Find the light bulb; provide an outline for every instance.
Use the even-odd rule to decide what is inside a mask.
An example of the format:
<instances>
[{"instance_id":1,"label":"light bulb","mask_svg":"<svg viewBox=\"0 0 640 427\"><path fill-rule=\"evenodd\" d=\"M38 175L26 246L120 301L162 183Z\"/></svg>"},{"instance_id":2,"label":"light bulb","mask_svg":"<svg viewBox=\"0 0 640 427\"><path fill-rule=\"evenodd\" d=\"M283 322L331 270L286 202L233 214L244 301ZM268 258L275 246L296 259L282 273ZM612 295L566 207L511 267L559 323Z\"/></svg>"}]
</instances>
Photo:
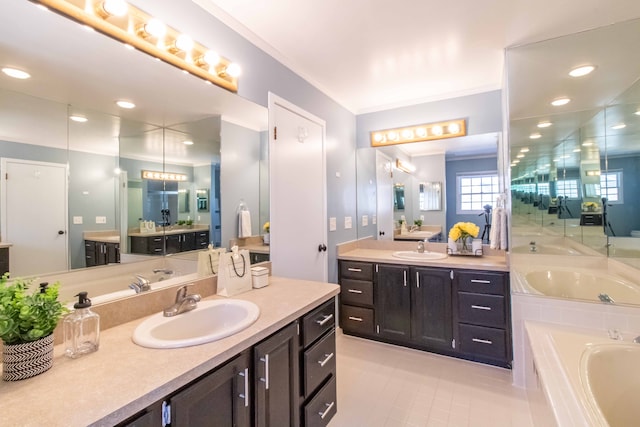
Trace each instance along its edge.
<instances>
[{"instance_id":1,"label":"light bulb","mask_svg":"<svg viewBox=\"0 0 640 427\"><path fill-rule=\"evenodd\" d=\"M13 78L20 79L27 79L31 77L32 76L28 73L24 71L13 68L5 67L6 68L2 68L2 72L8 76Z\"/></svg>"},{"instance_id":2,"label":"light bulb","mask_svg":"<svg viewBox=\"0 0 640 427\"><path fill-rule=\"evenodd\" d=\"M151 36L158 38L163 37L166 32L166 27L164 23L157 19L151 18L144 26L144 31Z\"/></svg>"},{"instance_id":3,"label":"light bulb","mask_svg":"<svg viewBox=\"0 0 640 427\"><path fill-rule=\"evenodd\" d=\"M393 131L391 131L387 133L388 139L392 141L396 141L398 140L398 136L397 132Z\"/></svg>"},{"instance_id":4,"label":"light bulb","mask_svg":"<svg viewBox=\"0 0 640 427\"><path fill-rule=\"evenodd\" d=\"M448 125L448 129L449 133L455 134L459 132L460 131L460 127L459 124L455 123L452 123Z\"/></svg>"},{"instance_id":5,"label":"light bulb","mask_svg":"<svg viewBox=\"0 0 640 427\"><path fill-rule=\"evenodd\" d=\"M539 133L534 133L529 136L530 139L537 139L541 138L542 135Z\"/></svg>"},{"instance_id":6,"label":"light bulb","mask_svg":"<svg viewBox=\"0 0 640 427\"><path fill-rule=\"evenodd\" d=\"M205 63L211 67L217 65L220 61L220 57L216 52L209 50L203 55L202 59Z\"/></svg>"},{"instance_id":7,"label":"light bulb","mask_svg":"<svg viewBox=\"0 0 640 427\"><path fill-rule=\"evenodd\" d=\"M437 125L432 127L432 133L437 136L439 136L443 134L443 130L441 126Z\"/></svg>"},{"instance_id":8,"label":"light bulb","mask_svg":"<svg viewBox=\"0 0 640 427\"><path fill-rule=\"evenodd\" d=\"M416 133L418 136L422 138L427 136L427 132L426 128L420 127L416 129Z\"/></svg>"},{"instance_id":9,"label":"light bulb","mask_svg":"<svg viewBox=\"0 0 640 427\"><path fill-rule=\"evenodd\" d=\"M539 128L546 128L551 126L552 124L551 122L547 121L542 121L544 122L539 122L537 126Z\"/></svg>"},{"instance_id":10,"label":"light bulb","mask_svg":"<svg viewBox=\"0 0 640 427\"><path fill-rule=\"evenodd\" d=\"M135 108L135 104L129 101L121 100L115 102L120 107L126 109L131 109Z\"/></svg>"},{"instance_id":11,"label":"light bulb","mask_svg":"<svg viewBox=\"0 0 640 427\"><path fill-rule=\"evenodd\" d=\"M180 35L179 35L175 41L175 47L181 51L186 52L188 52L192 50L194 45L194 40L193 42L192 38L187 35L182 34Z\"/></svg>"},{"instance_id":12,"label":"light bulb","mask_svg":"<svg viewBox=\"0 0 640 427\"><path fill-rule=\"evenodd\" d=\"M374 136L374 141L377 142L382 142L383 140L383 135L380 133L375 133Z\"/></svg>"},{"instance_id":13,"label":"light bulb","mask_svg":"<svg viewBox=\"0 0 640 427\"><path fill-rule=\"evenodd\" d=\"M414 137L413 131L409 129L406 129L402 131L402 137L405 139L413 139Z\"/></svg>"},{"instance_id":14,"label":"light bulb","mask_svg":"<svg viewBox=\"0 0 640 427\"><path fill-rule=\"evenodd\" d=\"M589 65L585 65L587 66L582 66L572 69L569 73L570 76L575 77L581 77L589 74L593 71L595 70L595 66Z\"/></svg>"},{"instance_id":15,"label":"light bulb","mask_svg":"<svg viewBox=\"0 0 640 427\"><path fill-rule=\"evenodd\" d=\"M570 98L564 97L560 98L558 98L552 101L551 104L551 105L556 106L562 106L567 104L571 101Z\"/></svg>"},{"instance_id":16,"label":"light bulb","mask_svg":"<svg viewBox=\"0 0 640 427\"><path fill-rule=\"evenodd\" d=\"M78 115L72 115L68 117L70 118L70 120L81 123L84 123L88 121L88 120L86 117Z\"/></svg>"},{"instance_id":17,"label":"light bulb","mask_svg":"<svg viewBox=\"0 0 640 427\"><path fill-rule=\"evenodd\" d=\"M117 17L123 16L127 13L128 9L127 3L123 0L105 0L102 4L102 10L107 14L111 16L119 16Z\"/></svg>"},{"instance_id":18,"label":"light bulb","mask_svg":"<svg viewBox=\"0 0 640 427\"><path fill-rule=\"evenodd\" d=\"M241 70L240 66L234 63L230 63L226 68L226 74L227 74L232 77L237 77L241 74Z\"/></svg>"}]
</instances>

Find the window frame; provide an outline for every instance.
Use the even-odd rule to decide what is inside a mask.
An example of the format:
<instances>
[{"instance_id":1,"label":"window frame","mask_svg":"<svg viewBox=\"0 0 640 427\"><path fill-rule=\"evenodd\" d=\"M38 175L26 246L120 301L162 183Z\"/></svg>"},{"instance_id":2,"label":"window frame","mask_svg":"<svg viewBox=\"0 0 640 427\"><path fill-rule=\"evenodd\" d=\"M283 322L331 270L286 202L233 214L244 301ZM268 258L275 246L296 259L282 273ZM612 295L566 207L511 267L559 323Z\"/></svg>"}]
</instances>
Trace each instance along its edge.
<instances>
[{"instance_id":1,"label":"window frame","mask_svg":"<svg viewBox=\"0 0 640 427\"><path fill-rule=\"evenodd\" d=\"M497 189L495 192L487 193L479 193L482 194L492 194L490 203L483 202L483 205L489 204L493 207L495 204L496 198L501 194L500 189L499 175L497 170L487 170L489 171L466 172L456 173L456 215L468 215L477 214L483 211L483 206L478 209L466 210L462 210L462 198L463 194L461 190L461 180L467 178L479 178L490 177L496 182L490 185L497 185ZM469 193L473 195L478 193ZM468 193L464 193L465 196Z\"/></svg>"}]
</instances>

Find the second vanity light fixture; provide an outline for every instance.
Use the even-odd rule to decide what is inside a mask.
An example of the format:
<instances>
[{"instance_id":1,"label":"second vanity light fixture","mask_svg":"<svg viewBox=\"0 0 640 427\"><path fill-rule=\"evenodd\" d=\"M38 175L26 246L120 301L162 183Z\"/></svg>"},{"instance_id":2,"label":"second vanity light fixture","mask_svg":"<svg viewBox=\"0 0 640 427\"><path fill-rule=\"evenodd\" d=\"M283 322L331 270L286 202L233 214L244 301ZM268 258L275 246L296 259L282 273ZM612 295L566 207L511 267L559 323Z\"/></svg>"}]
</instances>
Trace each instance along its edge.
<instances>
[{"instance_id":1,"label":"second vanity light fixture","mask_svg":"<svg viewBox=\"0 0 640 427\"><path fill-rule=\"evenodd\" d=\"M464 136L466 135L466 123L464 119L455 120L390 129L374 131L370 133L371 146L376 147L399 144L426 141L443 139Z\"/></svg>"},{"instance_id":2,"label":"second vanity light fixture","mask_svg":"<svg viewBox=\"0 0 640 427\"><path fill-rule=\"evenodd\" d=\"M239 66L213 52L184 34L164 24L164 23L122 0L32 0L69 18L155 57L203 79L233 92L237 92L240 70Z\"/></svg>"}]
</instances>

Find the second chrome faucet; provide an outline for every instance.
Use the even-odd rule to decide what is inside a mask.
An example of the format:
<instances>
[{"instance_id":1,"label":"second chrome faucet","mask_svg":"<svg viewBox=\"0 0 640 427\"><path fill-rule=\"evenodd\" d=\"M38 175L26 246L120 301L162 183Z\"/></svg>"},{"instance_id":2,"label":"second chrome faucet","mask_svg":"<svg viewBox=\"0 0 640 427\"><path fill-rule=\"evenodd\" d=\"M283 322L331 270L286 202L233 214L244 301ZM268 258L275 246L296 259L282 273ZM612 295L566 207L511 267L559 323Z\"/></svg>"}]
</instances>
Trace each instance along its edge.
<instances>
[{"instance_id":1,"label":"second chrome faucet","mask_svg":"<svg viewBox=\"0 0 640 427\"><path fill-rule=\"evenodd\" d=\"M170 317L178 315L185 312L191 311L197 307L197 303L201 300L201 296L198 294L187 294L188 288L189 285L185 285L178 288L176 295L175 303L163 311L164 317Z\"/></svg>"}]
</instances>

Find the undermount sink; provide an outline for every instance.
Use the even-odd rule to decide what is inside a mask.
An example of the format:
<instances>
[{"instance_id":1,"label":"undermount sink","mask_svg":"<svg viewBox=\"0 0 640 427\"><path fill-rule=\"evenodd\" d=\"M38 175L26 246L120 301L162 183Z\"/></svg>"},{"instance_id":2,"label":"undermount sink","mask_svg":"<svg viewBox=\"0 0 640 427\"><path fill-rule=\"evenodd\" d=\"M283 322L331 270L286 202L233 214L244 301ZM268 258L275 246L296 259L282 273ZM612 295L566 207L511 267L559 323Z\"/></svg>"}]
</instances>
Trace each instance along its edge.
<instances>
[{"instance_id":1,"label":"undermount sink","mask_svg":"<svg viewBox=\"0 0 640 427\"><path fill-rule=\"evenodd\" d=\"M640 415L640 407L637 403L637 398L640 393L640 378L637 374L637 369L640 364L640 344L604 344L593 346L583 352L580 369L581 381L590 402L597 413L604 418L610 427L637 425Z\"/></svg>"},{"instance_id":2,"label":"undermount sink","mask_svg":"<svg viewBox=\"0 0 640 427\"><path fill-rule=\"evenodd\" d=\"M252 302L234 299L218 299L199 302L196 309L173 317L164 317L163 313L158 313L146 319L134 330L133 341L140 346L151 348L180 348L202 344L214 341L230 336L247 328L256 321L260 313L259 307Z\"/></svg>"},{"instance_id":3,"label":"undermount sink","mask_svg":"<svg viewBox=\"0 0 640 427\"><path fill-rule=\"evenodd\" d=\"M393 258L394 257L402 259L413 260L432 260L443 259L447 257L447 254L443 253L434 252L430 252L426 251L422 253L415 251L397 251L392 254Z\"/></svg>"}]
</instances>

